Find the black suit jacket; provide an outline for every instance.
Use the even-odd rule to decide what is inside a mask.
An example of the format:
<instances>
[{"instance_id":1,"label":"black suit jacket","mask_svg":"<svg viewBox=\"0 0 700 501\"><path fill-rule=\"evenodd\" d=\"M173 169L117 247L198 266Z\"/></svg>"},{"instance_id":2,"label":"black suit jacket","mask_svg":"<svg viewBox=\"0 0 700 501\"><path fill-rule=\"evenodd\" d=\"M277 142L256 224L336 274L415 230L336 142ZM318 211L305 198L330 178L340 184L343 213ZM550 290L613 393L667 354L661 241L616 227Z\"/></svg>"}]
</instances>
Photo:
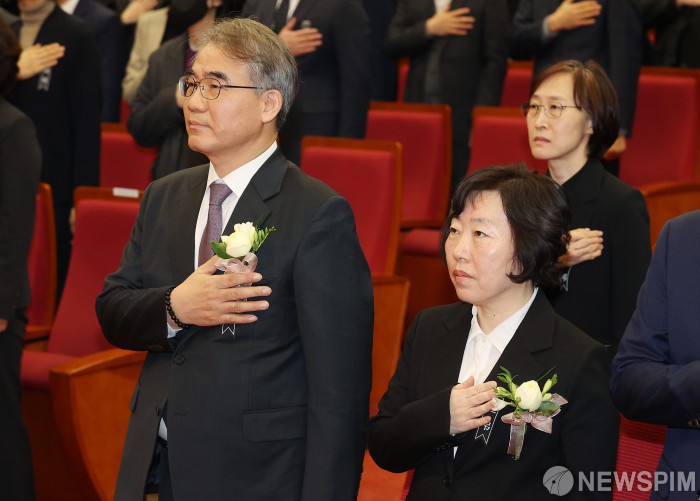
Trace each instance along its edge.
<instances>
[{"instance_id":1,"label":"black suit jacket","mask_svg":"<svg viewBox=\"0 0 700 501\"><path fill-rule=\"evenodd\" d=\"M35 43L48 44L57 42L66 47L65 54L55 66L29 79L18 82L10 100L32 120L36 128L43 155L41 181L51 184L55 205L72 206L73 189L78 186L97 186L99 181L101 93L100 88L100 67L95 38L91 28L82 21L63 12L60 8L56 7L42 24ZM19 32L20 22L14 28Z\"/></svg>"},{"instance_id":2,"label":"black suit jacket","mask_svg":"<svg viewBox=\"0 0 700 501\"><path fill-rule=\"evenodd\" d=\"M299 164L301 139L307 135L336 136L360 138L364 137L367 113L371 91L371 66L369 21L360 0L301 0L292 16L297 18L297 29L305 19L323 34L323 44L311 53L297 58L300 75L300 92L293 104L285 125L280 132L280 145L286 157ZM269 26L273 25L276 0L247 0L243 9L244 15L254 17Z\"/></svg>"},{"instance_id":3,"label":"black suit jacket","mask_svg":"<svg viewBox=\"0 0 700 501\"><path fill-rule=\"evenodd\" d=\"M37 140L34 126L29 118L0 96L0 319L14 319L16 309L28 306L30 302L30 293L27 269L27 259L32 238L36 205L36 195L41 166L41 151Z\"/></svg>"},{"instance_id":4,"label":"black suit jacket","mask_svg":"<svg viewBox=\"0 0 700 501\"><path fill-rule=\"evenodd\" d=\"M572 218L571 228L588 228L603 231L603 254L594 260L578 264L568 271L568 287L550 291L550 299L557 312L592 337L605 345L611 345L611 355L615 351L635 307L638 292L644 280L651 256L649 217L644 198L641 193L607 172L598 160L590 159L586 165L563 185L571 206Z\"/></svg>"},{"instance_id":5,"label":"black suit jacket","mask_svg":"<svg viewBox=\"0 0 700 501\"><path fill-rule=\"evenodd\" d=\"M602 6L602 10L594 25L561 32L549 40L542 41L542 25L544 18L554 12L562 0L520 0L513 22L514 26L511 53L514 58L524 58L535 57L534 75L560 61L567 59L576 59L582 61L594 59L606 70L617 92L620 104L620 124L622 129L631 134L635 108L638 78L641 61L641 18L639 0L597 0Z\"/></svg>"},{"instance_id":6,"label":"black suit jacket","mask_svg":"<svg viewBox=\"0 0 700 501\"><path fill-rule=\"evenodd\" d=\"M357 240L352 212L347 201L291 164L278 151L260 168L242 195L223 233L231 233L234 223L263 220L262 225L278 228L260 248L258 270L272 290L269 309L257 314L257 323L236 326L235 338L220 327L192 327L179 333L174 353L169 353L163 292L169 286L179 284L193 271L195 222L206 186L208 165L183 170L151 184L144 195L138 218L118 271L107 278L104 291L97 301L98 317L107 338L119 348L149 351L132 402L132 413L115 498L132 501L143 494L163 405L168 400L168 447L175 499L239 500L355 500L364 450L362 430L366 421L371 380L372 288L368 267Z\"/></svg>"},{"instance_id":7,"label":"black suit jacket","mask_svg":"<svg viewBox=\"0 0 700 501\"><path fill-rule=\"evenodd\" d=\"M435 0L400 0L388 31L385 45L388 52L397 57L410 57L410 69L406 84L405 101L423 102L429 57L436 43L442 44L439 70L443 102L452 107L453 135L455 142L468 144L472 110L475 105L495 106L499 105L507 64L510 25L506 0L454 0L451 5L452 10L463 7L469 7L471 16L476 18L474 26L467 36L427 37L425 30L426 21L435 14Z\"/></svg>"},{"instance_id":8,"label":"black suit jacket","mask_svg":"<svg viewBox=\"0 0 700 501\"><path fill-rule=\"evenodd\" d=\"M95 0L80 0L77 5L73 14L94 28L97 41L101 67L101 85L103 102L102 107L101 120L105 122L119 122L121 102L121 82L124 75L126 61L125 54L124 29L118 14Z\"/></svg>"},{"instance_id":9,"label":"black suit jacket","mask_svg":"<svg viewBox=\"0 0 700 501\"><path fill-rule=\"evenodd\" d=\"M552 390L570 401L555 418L551 436L528 426L521 456L517 462L507 454L510 426L500 421L510 407L502 409L494 421L487 444L472 431L454 437L450 435L450 394L459 374L471 322L471 304L459 303L424 310L416 318L410 330L396 371L385 394L379 404L379 414L371 419L367 429L369 452L380 467L397 472L415 468L408 500L438 501L456 499L502 500L516 497L529 500L544 499L549 496L541 480L551 466L565 466L577 478L578 472L613 471L615 466L619 419L607 390L610 362L604 348L554 312L541 291L486 381L495 381L501 365L511 371L518 383L540 378L550 370L558 375L559 382ZM575 487L569 499L611 499L611 493L579 493ZM453 446L461 444L455 457ZM601 444L592 448L592 441Z\"/></svg>"}]
</instances>

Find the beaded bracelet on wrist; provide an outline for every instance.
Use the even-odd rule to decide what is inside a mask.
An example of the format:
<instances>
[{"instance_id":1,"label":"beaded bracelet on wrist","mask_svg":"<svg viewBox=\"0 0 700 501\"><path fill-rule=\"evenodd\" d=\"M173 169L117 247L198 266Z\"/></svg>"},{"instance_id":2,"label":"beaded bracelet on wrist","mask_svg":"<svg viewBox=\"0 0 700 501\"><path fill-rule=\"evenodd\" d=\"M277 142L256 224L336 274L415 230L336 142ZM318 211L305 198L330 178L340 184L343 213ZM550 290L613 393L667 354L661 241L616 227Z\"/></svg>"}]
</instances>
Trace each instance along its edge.
<instances>
[{"instance_id":1,"label":"beaded bracelet on wrist","mask_svg":"<svg viewBox=\"0 0 700 501\"><path fill-rule=\"evenodd\" d=\"M183 329L186 329L192 326L192 324L187 324L182 322L176 315L172 307L171 302L171 294L175 287L174 285L166 290L165 295L165 302L166 310L168 314L174 323L179 327Z\"/></svg>"}]
</instances>

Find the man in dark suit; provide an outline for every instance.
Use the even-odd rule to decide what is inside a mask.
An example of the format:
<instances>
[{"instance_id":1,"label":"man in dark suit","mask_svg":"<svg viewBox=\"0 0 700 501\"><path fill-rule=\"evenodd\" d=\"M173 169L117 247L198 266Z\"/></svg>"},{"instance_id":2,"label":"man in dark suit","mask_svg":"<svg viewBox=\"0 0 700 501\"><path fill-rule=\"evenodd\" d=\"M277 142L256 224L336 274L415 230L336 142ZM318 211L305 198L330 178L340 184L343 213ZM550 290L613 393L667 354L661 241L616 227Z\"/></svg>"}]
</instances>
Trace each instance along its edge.
<instances>
[{"instance_id":1,"label":"man in dark suit","mask_svg":"<svg viewBox=\"0 0 700 501\"><path fill-rule=\"evenodd\" d=\"M513 33L511 49L511 56L516 59L535 57L534 77L543 70L562 60L575 59L582 62L591 59L599 63L610 77L618 96L620 105L620 132L618 138L605 155L605 160L613 160L623 153L626 147L626 137L632 132L637 90L637 83L641 61L641 18L639 0L587 0L578 2L573 0L520 0L513 22ZM611 171L616 174L618 167L612 167Z\"/></svg>"},{"instance_id":2,"label":"man in dark suit","mask_svg":"<svg viewBox=\"0 0 700 501\"><path fill-rule=\"evenodd\" d=\"M366 118L371 92L371 62L369 21L360 0L246 0L242 14L259 19L262 23L275 28L296 57L299 66L301 86L285 126L280 132L280 146L286 157L299 164L301 140L306 135L334 136L361 138L365 135ZM319 38L311 38L315 42L300 52L296 49L298 42L297 38L305 33L310 36L315 32L322 36L319 46ZM287 12L277 13L278 8L287 9ZM287 20L287 24L274 25L284 23L278 19Z\"/></svg>"},{"instance_id":3,"label":"man in dark suit","mask_svg":"<svg viewBox=\"0 0 700 501\"><path fill-rule=\"evenodd\" d=\"M674 218L665 225L657 241L645 282L640 291L636 309L625 332L613 363L611 392L616 405L629 418L668 426L663 454L657 470L668 473L700 471L700 407L700 345L698 341L698 326L700 322L700 296L697 291L700 280L700 212L696 211ZM695 493L671 492L654 492L650 499L695 499Z\"/></svg>"},{"instance_id":4,"label":"man in dark suit","mask_svg":"<svg viewBox=\"0 0 700 501\"><path fill-rule=\"evenodd\" d=\"M58 279L60 292L67 271L71 248L70 212L73 205L73 192L76 186L97 186L99 179L100 144L100 120L101 102L99 57L94 33L83 21L65 13L51 0L19 0L20 21L14 25L21 46L25 50L36 44L47 46L57 43L65 49L65 54L58 59L55 66L46 68L30 78L20 81L9 99L34 122L43 156L41 180L51 185L55 208L58 263Z\"/></svg>"},{"instance_id":5,"label":"man in dark suit","mask_svg":"<svg viewBox=\"0 0 700 501\"><path fill-rule=\"evenodd\" d=\"M509 17L505 0L453 0L437 11L435 0L399 0L396 12L389 27L386 40L387 51L397 57L410 57L410 71L407 79L405 100L413 102L446 103L452 108L452 160L452 187L465 175L469 163L472 111L475 105L497 106L500 101L502 87L506 72L510 31Z\"/></svg>"},{"instance_id":6,"label":"man in dark suit","mask_svg":"<svg viewBox=\"0 0 700 501\"><path fill-rule=\"evenodd\" d=\"M149 185L135 226L118 271L107 277L103 293L97 299L98 317L107 338L119 348L149 351L131 402L132 415L124 450L115 500L140 499L152 469L157 471L160 499L321 500L355 500L364 452L363 427L367 417L371 378L372 292L369 271L357 239L352 212L346 200L287 161L274 143L298 86L295 60L274 32L252 20L239 18L220 23L207 30L191 70L182 85L190 147L207 155L212 163L177 172ZM218 274L203 236L207 222L220 219L227 236L236 223L253 222L276 229L257 252L259 273ZM221 215L206 217L214 186L232 191L221 203ZM233 332L221 324L238 324ZM160 464L153 464L155 448Z\"/></svg>"},{"instance_id":7,"label":"man in dark suit","mask_svg":"<svg viewBox=\"0 0 700 501\"><path fill-rule=\"evenodd\" d=\"M3 499L18 501L32 501L34 497L30 446L20 409L20 366L25 328L27 324L26 309L30 302L30 292L27 268L27 260L33 232L37 189L41 165L41 154L33 124L29 118L3 98L15 84L17 76L17 63L20 53L20 48L9 26L0 19L0 487Z\"/></svg>"},{"instance_id":8,"label":"man in dark suit","mask_svg":"<svg viewBox=\"0 0 700 501\"><path fill-rule=\"evenodd\" d=\"M397 92L397 60L389 55L384 48L384 42L388 28L396 8L397 0L363 0L363 6L370 21L372 76L372 86L371 99L378 101L395 101Z\"/></svg>"},{"instance_id":9,"label":"man in dark suit","mask_svg":"<svg viewBox=\"0 0 700 501\"><path fill-rule=\"evenodd\" d=\"M101 121L106 122L119 122L121 103L121 83L124 73L126 60L125 55L124 28L117 13L94 0L58 0L59 4L64 11L77 17L93 27L96 37L100 59L101 71L102 106Z\"/></svg>"}]
</instances>

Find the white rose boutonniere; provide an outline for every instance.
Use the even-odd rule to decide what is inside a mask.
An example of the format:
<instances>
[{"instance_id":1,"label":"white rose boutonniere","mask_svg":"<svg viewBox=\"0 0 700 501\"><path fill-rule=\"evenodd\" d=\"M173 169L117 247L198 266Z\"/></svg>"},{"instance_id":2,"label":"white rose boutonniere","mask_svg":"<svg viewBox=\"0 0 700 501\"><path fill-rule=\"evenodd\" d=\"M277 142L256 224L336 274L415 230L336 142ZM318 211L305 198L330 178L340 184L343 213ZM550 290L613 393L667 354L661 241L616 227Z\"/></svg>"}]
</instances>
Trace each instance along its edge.
<instances>
[{"instance_id":1,"label":"white rose boutonniere","mask_svg":"<svg viewBox=\"0 0 700 501\"><path fill-rule=\"evenodd\" d=\"M552 434L552 420L560 411L560 407L569 402L565 398L557 394L548 393L550 389L557 383L557 375L555 374L547 380L541 390L537 381L532 380L525 382L520 385L515 384L513 376L506 368L499 366L503 372L496 377L506 385L506 389L499 386L495 389L496 395L496 406L494 410L500 410L507 406L511 406L515 408L513 412L502 417L503 422L511 425L510 440L507 453L513 455L517 461L520 457L528 424L543 432Z\"/></svg>"},{"instance_id":2,"label":"white rose boutonniere","mask_svg":"<svg viewBox=\"0 0 700 501\"><path fill-rule=\"evenodd\" d=\"M222 235L221 242L210 242L214 253L220 258L215 264L217 268L225 273L242 273L255 271L258 261L256 253L271 233L276 231L275 226L259 229L259 225L251 222L234 224L234 232L229 235ZM235 325L231 326L222 325L222 334L229 330L235 337Z\"/></svg>"},{"instance_id":3,"label":"white rose boutonniere","mask_svg":"<svg viewBox=\"0 0 700 501\"><path fill-rule=\"evenodd\" d=\"M246 266L246 270L239 271L254 271L254 267L251 268L250 262L247 258L250 254L254 255L266 240L270 233L276 231L275 227L260 229L251 222L234 224L234 232L227 236L222 234L221 242L211 242L213 252L223 260L228 260L235 259L242 263ZM235 271L227 268L225 271Z\"/></svg>"}]
</instances>

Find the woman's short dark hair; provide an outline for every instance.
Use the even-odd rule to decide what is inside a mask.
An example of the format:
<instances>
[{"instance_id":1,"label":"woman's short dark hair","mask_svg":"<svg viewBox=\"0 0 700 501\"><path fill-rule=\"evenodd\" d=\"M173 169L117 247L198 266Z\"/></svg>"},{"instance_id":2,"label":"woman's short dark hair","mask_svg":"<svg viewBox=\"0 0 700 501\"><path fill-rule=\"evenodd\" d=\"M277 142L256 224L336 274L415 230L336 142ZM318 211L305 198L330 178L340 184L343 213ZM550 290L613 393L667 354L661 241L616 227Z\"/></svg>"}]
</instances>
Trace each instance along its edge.
<instances>
[{"instance_id":1,"label":"woman's short dark hair","mask_svg":"<svg viewBox=\"0 0 700 501\"><path fill-rule=\"evenodd\" d=\"M588 155L594 158L600 158L614 142L617 138L619 133L619 112L617 95L611 81L599 64L591 60L584 63L574 60L566 60L551 66L537 75L533 82L530 94L531 97L544 81L557 74L568 73L572 75L573 81L573 93L575 105L582 108L591 120L593 131L588 144Z\"/></svg>"},{"instance_id":2,"label":"woman's short dark hair","mask_svg":"<svg viewBox=\"0 0 700 501\"><path fill-rule=\"evenodd\" d=\"M510 273L509 278L515 283L523 283L531 280L536 286L549 287L559 285L561 272L556 265L557 261L566 251L570 238L569 234L571 214L566 196L554 180L529 170L523 162L507 166L494 166L481 169L464 178L458 183L451 201L449 213L441 232L441 252L445 258L445 243L448 237L452 220L460 216L468 203L473 203L482 192L493 191L500 195L504 211L512 233L514 252L513 258L519 273Z\"/></svg>"},{"instance_id":3,"label":"woman's short dark hair","mask_svg":"<svg viewBox=\"0 0 700 501\"><path fill-rule=\"evenodd\" d=\"M15 35L9 26L0 18L0 94L7 96L14 87L17 80L18 69L17 62L21 53L21 49Z\"/></svg>"}]
</instances>

